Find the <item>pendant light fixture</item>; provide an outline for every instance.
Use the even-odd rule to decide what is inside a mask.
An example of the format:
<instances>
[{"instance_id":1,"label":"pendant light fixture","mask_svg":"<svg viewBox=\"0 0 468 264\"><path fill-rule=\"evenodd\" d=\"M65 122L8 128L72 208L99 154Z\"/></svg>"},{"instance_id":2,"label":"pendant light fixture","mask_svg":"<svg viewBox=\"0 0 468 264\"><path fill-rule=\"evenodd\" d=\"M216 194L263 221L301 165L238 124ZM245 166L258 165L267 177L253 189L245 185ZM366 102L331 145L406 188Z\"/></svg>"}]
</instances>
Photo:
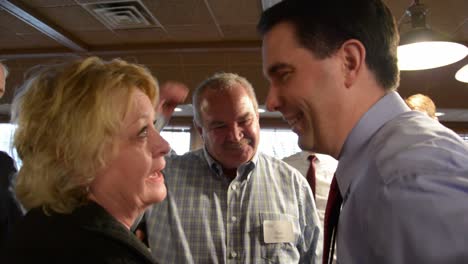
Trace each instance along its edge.
<instances>
[{"instance_id":1,"label":"pendant light fixture","mask_svg":"<svg viewBox=\"0 0 468 264\"><path fill-rule=\"evenodd\" d=\"M467 64L457 71L455 75L455 79L461 82L463 82L468 83L468 64Z\"/></svg>"},{"instance_id":2,"label":"pendant light fixture","mask_svg":"<svg viewBox=\"0 0 468 264\"><path fill-rule=\"evenodd\" d=\"M415 0L413 4L407 9L406 14L410 17L412 29L407 32L401 34L400 41L400 45L398 48L398 65L400 70L421 70L435 68L451 64L456 62L462 59L468 55L468 47L459 43L449 41L449 38L441 34L430 29L426 23L427 8L417 0Z\"/></svg>"}]
</instances>

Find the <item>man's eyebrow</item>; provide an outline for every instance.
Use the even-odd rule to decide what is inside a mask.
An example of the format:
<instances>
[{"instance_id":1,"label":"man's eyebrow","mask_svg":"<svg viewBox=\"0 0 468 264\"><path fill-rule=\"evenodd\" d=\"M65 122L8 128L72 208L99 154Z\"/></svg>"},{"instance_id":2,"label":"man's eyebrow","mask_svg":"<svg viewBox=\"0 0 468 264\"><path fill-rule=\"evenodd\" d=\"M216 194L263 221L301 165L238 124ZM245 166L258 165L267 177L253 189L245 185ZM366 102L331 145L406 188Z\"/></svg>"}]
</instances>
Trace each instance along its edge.
<instances>
[{"instance_id":1,"label":"man's eyebrow","mask_svg":"<svg viewBox=\"0 0 468 264\"><path fill-rule=\"evenodd\" d=\"M222 121L213 121L209 123L208 126L215 126L224 125L224 122Z\"/></svg>"},{"instance_id":2,"label":"man's eyebrow","mask_svg":"<svg viewBox=\"0 0 468 264\"><path fill-rule=\"evenodd\" d=\"M244 121L252 116L252 114L253 113L249 112L244 114L238 118L238 121Z\"/></svg>"}]
</instances>

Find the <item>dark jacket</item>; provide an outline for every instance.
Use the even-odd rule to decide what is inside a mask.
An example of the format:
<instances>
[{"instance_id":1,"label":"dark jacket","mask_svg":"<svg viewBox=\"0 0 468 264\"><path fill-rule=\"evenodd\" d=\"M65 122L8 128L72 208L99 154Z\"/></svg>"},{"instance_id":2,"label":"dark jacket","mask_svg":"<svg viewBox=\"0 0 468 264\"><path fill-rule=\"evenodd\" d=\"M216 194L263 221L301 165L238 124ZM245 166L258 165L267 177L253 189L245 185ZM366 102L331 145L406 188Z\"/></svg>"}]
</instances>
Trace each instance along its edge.
<instances>
[{"instance_id":1,"label":"dark jacket","mask_svg":"<svg viewBox=\"0 0 468 264\"><path fill-rule=\"evenodd\" d=\"M13 182L17 172L14 160L6 153L0 150L0 251L4 246L5 242L7 238L10 234L13 227L15 223L21 219L23 215L21 208L15 197L13 189Z\"/></svg>"},{"instance_id":2,"label":"dark jacket","mask_svg":"<svg viewBox=\"0 0 468 264\"><path fill-rule=\"evenodd\" d=\"M100 206L93 201L86 205L76 209L70 214L61 214L53 213L49 216L44 214L40 208L30 210L21 222L16 226L8 243L0 258L0 263L155 263L146 247L125 227Z\"/></svg>"}]
</instances>

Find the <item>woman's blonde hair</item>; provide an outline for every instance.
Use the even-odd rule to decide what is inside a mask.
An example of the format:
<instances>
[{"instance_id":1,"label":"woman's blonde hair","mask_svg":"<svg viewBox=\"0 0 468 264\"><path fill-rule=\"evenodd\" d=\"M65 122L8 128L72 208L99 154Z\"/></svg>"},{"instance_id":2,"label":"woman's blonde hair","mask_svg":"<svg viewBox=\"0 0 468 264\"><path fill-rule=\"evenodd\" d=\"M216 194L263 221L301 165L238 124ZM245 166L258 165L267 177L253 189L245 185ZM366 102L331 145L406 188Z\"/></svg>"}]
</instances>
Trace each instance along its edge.
<instances>
[{"instance_id":1,"label":"woman's blonde hair","mask_svg":"<svg viewBox=\"0 0 468 264\"><path fill-rule=\"evenodd\" d=\"M16 193L25 208L41 207L46 211L52 210L66 214L87 201L87 189L98 171L114 153L113 139L121 128L121 123L129 108L131 92L135 89L141 89L155 105L158 99L158 89L157 82L146 68L117 59L106 62L94 56L65 64L48 67L38 73L25 83L21 93L14 99L12 118L18 125L14 139L14 144L23 163L18 175Z\"/></svg>"},{"instance_id":2,"label":"woman's blonde hair","mask_svg":"<svg viewBox=\"0 0 468 264\"><path fill-rule=\"evenodd\" d=\"M430 97L422 94L415 94L405 99L406 104L410 107L410 109L418 111L425 113L430 117L434 119L437 119L436 112L436 108L435 104Z\"/></svg>"}]
</instances>

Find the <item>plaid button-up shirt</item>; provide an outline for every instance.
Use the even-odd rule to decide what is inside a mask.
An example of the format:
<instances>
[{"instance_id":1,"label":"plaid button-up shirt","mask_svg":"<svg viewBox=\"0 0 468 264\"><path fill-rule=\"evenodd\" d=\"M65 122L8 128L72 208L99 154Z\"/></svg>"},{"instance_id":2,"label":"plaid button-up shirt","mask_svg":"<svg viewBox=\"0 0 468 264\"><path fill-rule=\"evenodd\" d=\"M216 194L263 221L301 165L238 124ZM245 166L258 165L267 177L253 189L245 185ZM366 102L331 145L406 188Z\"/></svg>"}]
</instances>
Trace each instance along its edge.
<instances>
[{"instance_id":1,"label":"plaid button-up shirt","mask_svg":"<svg viewBox=\"0 0 468 264\"><path fill-rule=\"evenodd\" d=\"M258 152L252 160L238 168L236 178L231 181L223 174L221 166L215 162L205 150L201 149L181 156L171 156L167 158L167 165L164 171L168 194L164 201L155 205L147 212L146 219L151 251L156 260L162 263L320 263L322 249L322 235L313 197L307 182L299 172L282 161ZM265 243L264 224L265 220L280 221L275 223L290 223L292 227L293 240L287 242Z\"/></svg>"}]
</instances>

